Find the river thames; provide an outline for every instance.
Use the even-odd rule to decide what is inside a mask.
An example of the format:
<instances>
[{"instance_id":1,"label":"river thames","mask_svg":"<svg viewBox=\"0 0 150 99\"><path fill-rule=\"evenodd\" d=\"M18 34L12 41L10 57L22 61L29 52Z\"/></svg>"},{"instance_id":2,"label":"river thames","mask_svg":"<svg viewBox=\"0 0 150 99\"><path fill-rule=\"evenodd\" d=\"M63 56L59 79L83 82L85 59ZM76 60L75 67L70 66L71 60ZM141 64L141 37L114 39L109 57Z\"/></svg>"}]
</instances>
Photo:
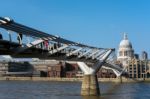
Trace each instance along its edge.
<instances>
[{"instance_id":1,"label":"river thames","mask_svg":"<svg viewBox=\"0 0 150 99\"><path fill-rule=\"evenodd\" d=\"M99 84L101 91L101 96L99 97L86 97L80 96L81 83L79 82L52 82L34 81L0 81L0 99L150 99L150 83L124 83L120 84L114 83L101 83Z\"/></svg>"}]
</instances>

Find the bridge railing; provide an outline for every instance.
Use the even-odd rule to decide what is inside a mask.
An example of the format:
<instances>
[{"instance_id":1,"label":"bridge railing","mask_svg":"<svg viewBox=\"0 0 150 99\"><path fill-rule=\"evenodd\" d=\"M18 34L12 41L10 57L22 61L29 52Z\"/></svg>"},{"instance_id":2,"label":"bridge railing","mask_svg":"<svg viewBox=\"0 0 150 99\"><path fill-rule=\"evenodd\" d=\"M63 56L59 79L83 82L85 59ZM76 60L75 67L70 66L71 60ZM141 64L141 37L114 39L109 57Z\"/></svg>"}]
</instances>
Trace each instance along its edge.
<instances>
[{"instance_id":1,"label":"bridge railing","mask_svg":"<svg viewBox=\"0 0 150 99\"><path fill-rule=\"evenodd\" d=\"M31 48L35 48L43 50L49 53L47 54L50 55L60 52L61 53L66 53L66 57L70 57L74 55L78 57L76 58L81 58L83 57L87 59L96 60L100 60L107 51L111 49L107 48L100 48L92 46L87 45L80 43L68 40L65 39L58 36L49 34L50 33L45 33L45 32L34 29L21 24L17 23L13 20L7 17L0 17L0 27L4 29L8 32L11 42L11 33L13 30L13 34L16 33L18 37L18 43L21 45L17 48L14 48L15 52L14 53L16 54L21 53ZM27 42L23 43L22 41L24 36L26 36L28 39L28 40L24 40ZM31 40L29 40L29 38L30 36Z\"/></svg>"}]
</instances>

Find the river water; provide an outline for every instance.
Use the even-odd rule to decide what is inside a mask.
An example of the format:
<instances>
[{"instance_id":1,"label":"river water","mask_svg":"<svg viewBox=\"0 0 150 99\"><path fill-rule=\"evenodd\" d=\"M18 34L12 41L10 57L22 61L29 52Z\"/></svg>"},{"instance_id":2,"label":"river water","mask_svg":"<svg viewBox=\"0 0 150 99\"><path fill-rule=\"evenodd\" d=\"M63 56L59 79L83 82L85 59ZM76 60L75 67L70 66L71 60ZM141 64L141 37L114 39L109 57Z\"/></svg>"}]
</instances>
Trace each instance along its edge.
<instances>
[{"instance_id":1,"label":"river water","mask_svg":"<svg viewBox=\"0 0 150 99\"><path fill-rule=\"evenodd\" d=\"M86 97L80 96L81 84L80 82L51 82L33 81L0 81L0 99L150 99L150 83L125 83L121 84L113 83L101 83L99 84L101 91L101 96L99 97Z\"/></svg>"}]
</instances>

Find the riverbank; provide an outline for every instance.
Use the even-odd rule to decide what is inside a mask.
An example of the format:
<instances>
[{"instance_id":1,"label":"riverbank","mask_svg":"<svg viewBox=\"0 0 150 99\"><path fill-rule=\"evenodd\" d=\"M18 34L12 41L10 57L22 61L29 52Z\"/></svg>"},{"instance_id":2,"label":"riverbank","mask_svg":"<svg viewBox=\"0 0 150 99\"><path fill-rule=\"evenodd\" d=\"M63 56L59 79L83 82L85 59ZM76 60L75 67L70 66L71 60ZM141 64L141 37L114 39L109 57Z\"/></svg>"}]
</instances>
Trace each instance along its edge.
<instances>
[{"instance_id":1,"label":"riverbank","mask_svg":"<svg viewBox=\"0 0 150 99\"><path fill-rule=\"evenodd\" d=\"M77 82L81 82L82 80L82 78L56 78L42 77L0 77L0 80L3 81L7 80L8 81L14 81L12 80L17 81L61 81L64 82L62 81ZM99 78L98 81L101 82L117 82L115 83L120 82L124 82L122 83L127 82L150 82L150 78L141 79L137 79L123 78Z\"/></svg>"}]
</instances>

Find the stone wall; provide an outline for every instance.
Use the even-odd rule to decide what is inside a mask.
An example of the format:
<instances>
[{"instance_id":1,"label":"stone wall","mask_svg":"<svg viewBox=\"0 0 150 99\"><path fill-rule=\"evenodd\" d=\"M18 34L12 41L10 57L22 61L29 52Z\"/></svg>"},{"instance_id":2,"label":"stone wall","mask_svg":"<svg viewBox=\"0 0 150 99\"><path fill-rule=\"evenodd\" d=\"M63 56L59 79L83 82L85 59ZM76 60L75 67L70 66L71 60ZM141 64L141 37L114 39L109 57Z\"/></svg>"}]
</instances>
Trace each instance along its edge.
<instances>
[{"instance_id":1,"label":"stone wall","mask_svg":"<svg viewBox=\"0 0 150 99\"><path fill-rule=\"evenodd\" d=\"M82 78L56 78L42 77L0 77L0 80L9 80L7 81L11 80L24 81L29 81L27 80L32 81L68 81L73 82L71 81L75 82L73 81L81 82L82 80ZM98 81L101 82L107 82L120 83L121 82L125 83L128 82L126 83L133 82L144 82L142 81L146 82L150 82L150 79L149 78L145 79L136 79L122 78L123 79L117 78L99 78Z\"/></svg>"}]
</instances>

